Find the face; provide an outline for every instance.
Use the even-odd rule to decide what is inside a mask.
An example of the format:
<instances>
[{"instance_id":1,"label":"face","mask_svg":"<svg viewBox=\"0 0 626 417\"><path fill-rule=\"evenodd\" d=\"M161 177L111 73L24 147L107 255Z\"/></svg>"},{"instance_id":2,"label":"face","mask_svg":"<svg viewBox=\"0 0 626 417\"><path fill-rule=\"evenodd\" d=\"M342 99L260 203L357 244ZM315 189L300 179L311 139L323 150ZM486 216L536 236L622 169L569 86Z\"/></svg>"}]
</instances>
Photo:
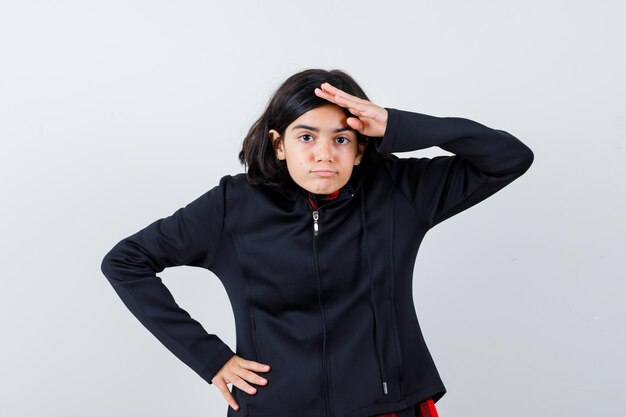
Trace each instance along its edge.
<instances>
[{"instance_id":1,"label":"face","mask_svg":"<svg viewBox=\"0 0 626 417\"><path fill-rule=\"evenodd\" d=\"M347 118L339 106L330 103L311 110L303 114L291 123L285 130L285 136L281 138L278 131L271 129L269 133L278 159L285 160L290 175L297 184L308 191L318 194L326 194L334 192L345 185L351 176L354 166L360 163L365 149L366 143L357 144L357 133L346 122Z\"/></svg>"}]
</instances>

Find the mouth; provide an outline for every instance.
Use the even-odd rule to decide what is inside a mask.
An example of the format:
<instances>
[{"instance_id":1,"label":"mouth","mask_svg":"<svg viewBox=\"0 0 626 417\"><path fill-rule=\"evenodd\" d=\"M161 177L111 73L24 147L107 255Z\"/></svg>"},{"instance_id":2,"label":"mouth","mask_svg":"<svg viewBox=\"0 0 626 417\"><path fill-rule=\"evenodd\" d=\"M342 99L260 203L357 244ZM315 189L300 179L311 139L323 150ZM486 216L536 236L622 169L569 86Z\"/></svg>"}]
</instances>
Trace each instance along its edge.
<instances>
[{"instance_id":1,"label":"mouth","mask_svg":"<svg viewBox=\"0 0 626 417\"><path fill-rule=\"evenodd\" d=\"M333 176L337 173L335 171L327 170L318 170L316 171L312 171L312 173L317 175L327 177Z\"/></svg>"}]
</instances>

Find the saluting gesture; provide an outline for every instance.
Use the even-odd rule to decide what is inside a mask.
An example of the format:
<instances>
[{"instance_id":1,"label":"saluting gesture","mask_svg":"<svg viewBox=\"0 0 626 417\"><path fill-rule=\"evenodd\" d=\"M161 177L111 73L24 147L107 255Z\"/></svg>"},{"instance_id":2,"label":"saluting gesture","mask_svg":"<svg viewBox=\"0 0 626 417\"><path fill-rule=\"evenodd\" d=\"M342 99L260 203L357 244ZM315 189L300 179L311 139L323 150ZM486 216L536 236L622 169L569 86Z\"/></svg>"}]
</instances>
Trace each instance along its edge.
<instances>
[{"instance_id":1,"label":"saluting gesture","mask_svg":"<svg viewBox=\"0 0 626 417\"><path fill-rule=\"evenodd\" d=\"M367 100L356 97L345 92L333 86L327 82L321 84L321 88L315 88L316 95L342 107L347 108L355 117L349 117L346 122L354 129L366 136L373 137L383 137L386 129L388 114L387 110Z\"/></svg>"}]
</instances>

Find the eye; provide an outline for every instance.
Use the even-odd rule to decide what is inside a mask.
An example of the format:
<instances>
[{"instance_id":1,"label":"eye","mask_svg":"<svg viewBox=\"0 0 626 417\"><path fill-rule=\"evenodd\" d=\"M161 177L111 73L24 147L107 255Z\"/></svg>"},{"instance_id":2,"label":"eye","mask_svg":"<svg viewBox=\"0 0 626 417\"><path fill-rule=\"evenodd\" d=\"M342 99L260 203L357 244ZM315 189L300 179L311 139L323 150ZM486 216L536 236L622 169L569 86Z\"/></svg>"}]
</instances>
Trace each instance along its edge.
<instances>
[{"instance_id":1,"label":"eye","mask_svg":"<svg viewBox=\"0 0 626 417\"><path fill-rule=\"evenodd\" d=\"M299 136L299 140L301 138L308 137L312 138L312 136L308 134L304 134L304 135ZM305 140L304 140L304 142L310 142Z\"/></svg>"},{"instance_id":2,"label":"eye","mask_svg":"<svg viewBox=\"0 0 626 417\"><path fill-rule=\"evenodd\" d=\"M346 139L344 140L346 141L341 144L346 144L351 142L349 138L345 137L339 137L336 139Z\"/></svg>"}]
</instances>

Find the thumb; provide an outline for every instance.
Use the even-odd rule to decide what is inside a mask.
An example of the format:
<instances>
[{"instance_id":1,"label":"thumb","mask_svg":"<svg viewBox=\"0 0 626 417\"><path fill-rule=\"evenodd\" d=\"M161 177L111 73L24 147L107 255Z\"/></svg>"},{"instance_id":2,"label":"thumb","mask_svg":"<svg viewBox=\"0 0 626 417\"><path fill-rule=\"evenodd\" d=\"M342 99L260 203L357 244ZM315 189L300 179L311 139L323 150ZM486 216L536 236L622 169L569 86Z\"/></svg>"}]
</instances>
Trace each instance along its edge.
<instances>
[{"instance_id":1,"label":"thumb","mask_svg":"<svg viewBox=\"0 0 626 417\"><path fill-rule=\"evenodd\" d=\"M355 117L350 117L346 119L346 121L349 126L363 134L364 125L362 121L359 118Z\"/></svg>"}]
</instances>

